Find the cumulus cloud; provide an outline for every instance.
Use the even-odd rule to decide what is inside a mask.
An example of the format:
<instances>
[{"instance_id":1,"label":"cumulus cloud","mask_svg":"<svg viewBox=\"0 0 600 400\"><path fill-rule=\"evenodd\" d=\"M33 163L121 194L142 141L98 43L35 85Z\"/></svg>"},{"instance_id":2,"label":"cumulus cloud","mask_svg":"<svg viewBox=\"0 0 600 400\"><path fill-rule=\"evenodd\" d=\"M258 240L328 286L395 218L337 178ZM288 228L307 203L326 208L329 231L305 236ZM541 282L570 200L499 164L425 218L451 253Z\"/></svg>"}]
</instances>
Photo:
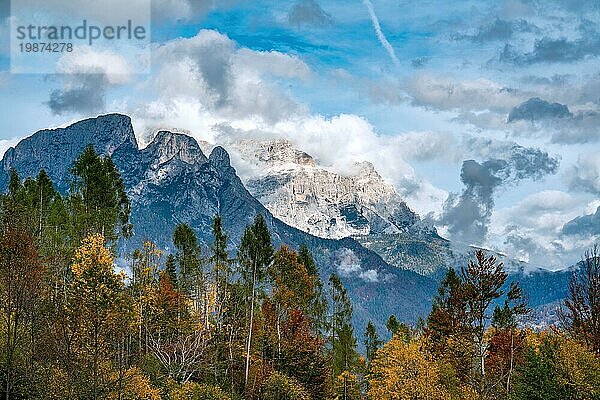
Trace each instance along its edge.
<instances>
[{"instance_id":1,"label":"cumulus cloud","mask_svg":"<svg viewBox=\"0 0 600 400\"><path fill-rule=\"evenodd\" d=\"M567 183L570 189L577 191L581 191L596 194L600 194L600 158L597 152L579 154L577 163L568 168L565 173Z\"/></svg>"},{"instance_id":2,"label":"cumulus cloud","mask_svg":"<svg viewBox=\"0 0 600 400\"><path fill-rule=\"evenodd\" d=\"M518 90L484 78L461 81L451 77L428 74L418 74L408 79L405 85L405 89L412 98L413 104L439 110L452 110L475 111L488 110L504 112L508 111L516 104L525 100L526 95Z\"/></svg>"},{"instance_id":3,"label":"cumulus cloud","mask_svg":"<svg viewBox=\"0 0 600 400\"><path fill-rule=\"evenodd\" d=\"M303 110L301 106L266 78L270 77L305 80L310 76L310 70L306 64L296 57L273 51L255 51L237 47L236 43L226 36L214 31L202 30L195 37L171 41L157 47L154 53L154 62L157 72L149 84L163 102L169 102L175 99L187 98L200 103L203 108L214 111L230 118L258 117L272 122L289 116Z\"/></svg>"},{"instance_id":4,"label":"cumulus cloud","mask_svg":"<svg viewBox=\"0 0 600 400\"><path fill-rule=\"evenodd\" d=\"M588 244L586 241L576 240L561 236L561 231L565 223L574 218L580 213L587 208L586 204L578 197L566 192L554 190L545 190L526 197L514 206L497 210L493 213L489 236L498 239L506 254L527 262L534 266L550 268L563 268L579 255Z\"/></svg>"},{"instance_id":5,"label":"cumulus cloud","mask_svg":"<svg viewBox=\"0 0 600 400\"><path fill-rule=\"evenodd\" d=\"M323 10L317 1L313 0L299 0L292 7L288 14L288 20L290 24L297 27L301 27L305 26L321 28L331 25L333 21L330 15Z\"/></svg>"},{"instance_id":6,"label":"cumulus cloud","mask_svg":"<svg viewBox=\"0 0 600 400\"><path fill-rule=\"evenodd\" d=\"M131 75L133 71L129 62L123 55L110 50L96 50L90 46L76 47L72 52L64 53L57 62L57 73L62 74L95 74L100 73L105 74L111 83L120 84L128 83Z\"/></svg>"},{"instance_id":7,"label":"cumulus cloud","mask_svg":"<svg viewBox=\"0 0 600 400\"><path fill-rule=\"evenodd\" d=\"M531 121L531 122L539 120L559 118L571 118L573 115L569 110L567 106L559 103L550 103L537 97L529 99L525 102L513 108L508 115L507 122L512 122L520 120Z\"/></svg>"},{"instance_id":8,"label":"cumulus cloud","mask_svg":"<svg viewBox=\"0 0 600 400\"><path fill-rule=\"evenodd\" d=\"M395 140L397 143L398 149L403 158L409 160L426 161L441 160L453 163L459 162L465 151L452 135L447 133L428 131L419 131L417 132L408 132L397 135Z\"/></svg>"},{"instance_id":9,"label":"cumulus cloud","mask_svg":"<svg viewBox=\"0 0 600 400\"><path fill-rule=\"evenodd\" d=\"M522 147L516 144L506 150L506 155L504 159L497 158L488 160L480 163L474 160L467 160L463 162L460 177L465 187L460 195L455 193L450 194L444 205L444 211L438 223L447 227L447 231L454 238L470 243L484 243L494 206L494 193L501 185L515 184L524 179L538 180L547 175L556 173L559 164L559 160L550 156L545 152L539 149Z\"/></svg>"}]
</instances>

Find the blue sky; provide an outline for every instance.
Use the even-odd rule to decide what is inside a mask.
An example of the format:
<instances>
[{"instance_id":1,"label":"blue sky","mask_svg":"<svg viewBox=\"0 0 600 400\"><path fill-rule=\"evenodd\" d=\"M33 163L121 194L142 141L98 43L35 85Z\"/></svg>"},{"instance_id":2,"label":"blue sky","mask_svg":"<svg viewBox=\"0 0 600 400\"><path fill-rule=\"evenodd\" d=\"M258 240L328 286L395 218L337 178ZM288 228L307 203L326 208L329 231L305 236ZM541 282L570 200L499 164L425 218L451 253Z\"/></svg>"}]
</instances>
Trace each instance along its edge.
<instances>
[{"instance_id":1,"label":"blue sky","mask_svg":"<svg viewBox=\"0 0 600 400\"><path fill-rule=\"evenodd\" d=\"M539 266L558 269L577 261L584 249L600 237L600 54L600 3L574 0L436 1L363 0L224 1L153 0L152 49L152 74L140 74L106 69L106 54L87 53L65 60L70 75L21 75L9 73L7 0L2 1L0 11L0 106L5 111L0 126L3 150L31 132L107 112L122 112L131 115L141 142L154 128L167 127L188 131L199 139L215 143L232 141L232 134L244 137L284 137L317 158L322 165L342 171L354 162L365 160L373 163L382 176L394 184L412 208L436 226L442 234L458 242L491 247ZM90 59L100 64L89 74ZM240 165L239 174L249 173Z\"/></svg>"}]
</instances>

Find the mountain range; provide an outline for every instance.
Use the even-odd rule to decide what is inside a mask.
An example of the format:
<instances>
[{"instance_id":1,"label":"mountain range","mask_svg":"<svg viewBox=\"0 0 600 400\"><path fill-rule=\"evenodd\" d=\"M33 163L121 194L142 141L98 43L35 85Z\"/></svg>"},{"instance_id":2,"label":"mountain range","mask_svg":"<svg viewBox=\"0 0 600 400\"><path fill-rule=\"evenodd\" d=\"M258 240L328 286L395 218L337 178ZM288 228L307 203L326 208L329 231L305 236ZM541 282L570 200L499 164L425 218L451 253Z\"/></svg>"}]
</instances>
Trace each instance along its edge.
<instances>
[{"instance_id":1,"label":"mountain range","mask_svg":"<svg viewBox=\"0 0 600 400\"><path fill-rule=\"evenodd\" d=\"M132 204L131 221L134 226L134 236L121 245L120 251L125 254L149 238L168 251L172 248L171 237L174 227L180 223L187 223L195 230L200 241L206 245L211 243L211 221L218 212L230 237L229 250L234 254L245 226L259 213L265 217L275 246L286 244L294 248L306 243L314 254L323 280L334 272L338 274L349 291L355 310L354 321L360 332L371 319L380 331L385 331L384 323L390 314L396 314L402 321L413 322L427 314L440 279L447 268L465 264L469 249L460 249L442 237L409 208L391 184L386 182L368 162L357 164L352 173L341 174L321 166L309 155L284 140L257 141L247 140L230 143L230 150L239 153L245 161L254 164L261 172L243 182L231 164L229 153L220 145L211 149L185 134L163 130L158 132L146 147L140 149L129 117L121 114L110 114L79 121L65 128L40 130L6 151L0 165L0 189L6 190L10 168L15 169L22 178L35 175L44 168L60 192L69 191L69 167L89 143L101 154L111 157L120 171ZM555 273L540 269L532 272L516 261L503 258L514 278L521 280L533 307L547 307L564 298L569 271Z\"/></svg>"}]
</instances>

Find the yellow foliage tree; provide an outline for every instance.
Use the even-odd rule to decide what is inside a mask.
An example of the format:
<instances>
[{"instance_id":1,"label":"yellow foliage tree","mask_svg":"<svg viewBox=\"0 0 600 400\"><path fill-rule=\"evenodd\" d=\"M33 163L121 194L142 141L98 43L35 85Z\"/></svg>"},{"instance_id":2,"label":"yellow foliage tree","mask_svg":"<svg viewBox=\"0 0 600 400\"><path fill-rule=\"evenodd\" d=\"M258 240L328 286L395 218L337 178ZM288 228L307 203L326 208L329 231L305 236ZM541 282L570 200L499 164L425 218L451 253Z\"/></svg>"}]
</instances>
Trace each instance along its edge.
<instances>
[{"instance_id":1,"label":"yellow foliage tree","mask_svg":"<svg viewBox=\"0 0 600 400\"><path fill-rule=\"evenodd\" d=\"M157 388L153 387L148 377L144 375L140 369L134 367L127 370L124 374L124 387L120 390L115 390L108 396L109 400L161 400L160 392Z\"/></svg>"},{"instance_id":2,"label":"yellow foliage tree","mask_svg":"<svg viewBox=\"0 0 600 400\"><path fill-rule=\"evenodd\" d=\"M577 399L587 400L600 399L600 359L584 345L578 342L561 338L559 349L559 356L561 368L563 372L563 376L559 378L560 383L564 385L575 395Z\"/></svg>"},{"instance_id":3,"label":"yellow foliage tree","mask_svg":"<svg viewBox=\"0 0 600 400\"><path fill-rule=\"evenodd\" d=\"M69 328L72 332L73 343L71 348L74 352L76 365L81 371L76 375L78 396L96 399L103 396L116 385L123 387L124 360L114 355L122 355L125 337L133 326L134 318L132 302L125 290L124 274L114 272L114 261L112 253L105 245L104 237L100 235L91 235L82 240L82 244L76 251L72 268L73 277L69 290L66 314L69 321ZM114 372L117 371L118 381L113 380Z\"/></svg>"},{"instance_id":4,"label":"yellow foliage tree","mask_svg":"<svg viewBox=\"0 0 600 400\"><path fill-rule=\"evenodd\" d=\"M436 361L432 361L428 354L423 350L423 344L421 340L412 340L407 342L397 334L392 339L378 351L371 365L371 373L368 378L369 382L369 398L374 399L399 400L418 400L422 399L433 400L445 400L454 398L459 394L451 392L445 385L444 372L446 366ZM469 393L461 391L460 398L470 398Z\"/></svg>"}]
</instances>

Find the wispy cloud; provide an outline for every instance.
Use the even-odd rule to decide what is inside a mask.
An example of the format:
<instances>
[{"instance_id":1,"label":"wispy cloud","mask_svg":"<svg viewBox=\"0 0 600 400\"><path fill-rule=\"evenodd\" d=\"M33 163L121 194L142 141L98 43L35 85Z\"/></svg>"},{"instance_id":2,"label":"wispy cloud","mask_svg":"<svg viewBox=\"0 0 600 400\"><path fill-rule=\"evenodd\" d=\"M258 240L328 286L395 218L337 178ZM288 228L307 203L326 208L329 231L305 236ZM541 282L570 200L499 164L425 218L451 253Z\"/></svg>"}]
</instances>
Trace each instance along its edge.
<instances>
[{"instance_id":1,"label":"wispy cloud","mask_svg":"<svg viewBox=\"0 0 600 400\"><path fill-rule=\"evenodd\" d=\"M378 18L374 10L373 3L369 0L363 0L363 4L366 6L368 11L374 28L379 41L388 53L393 62L396 66L400 66L400 62L395 53L395 51L387 39L381 28Z\"/></svg>"}]
</instances>

